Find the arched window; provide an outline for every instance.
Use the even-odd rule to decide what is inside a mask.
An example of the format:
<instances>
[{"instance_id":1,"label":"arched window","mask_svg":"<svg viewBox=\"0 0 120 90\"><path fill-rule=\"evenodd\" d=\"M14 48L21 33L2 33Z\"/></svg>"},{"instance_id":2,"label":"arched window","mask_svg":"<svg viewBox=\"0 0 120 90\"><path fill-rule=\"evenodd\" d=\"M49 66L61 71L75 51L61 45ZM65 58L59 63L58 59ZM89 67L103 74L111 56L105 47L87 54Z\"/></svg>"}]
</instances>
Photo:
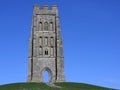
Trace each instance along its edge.
<instances>
[{"instance_id":1,"label":"arched window","mask_svg":"<svg viewBox=\"0 0 120 90\"><path fill-rule=\"evenodd\" d=\"M44 30L48 30L48 23L46 21L44 24Z\"/></svg>"},{"instance_id":2,"label":"arched window","mask_svg":"<svg viewBox=\"0 0 120 90\"><path fill-rule=\"evenodd\" d=\"M48 55L48 50L46 48L45 53L45 55Z\"/></svg>"},{"instance_id":3,"label":"arched window","mask_svg":"<svg viewBox=\"0 0 120 90\"><path fill-rule=\"evenodd\" d=\"M53 45L50 50L51 57L52 56L54 56L54 50Z\"/></svg>"},{"instance_id":4,"label":"arched window","mask_svg":"<svg viewBox=\"0 0 120 90\"><path fill-rule=\"evenodd\" d=\"M39 37L39 45L42 45L42 37Z\"/></svg>"},{"instance_id":5,"label":"arched window","mask_svg":"<svg viewBox=\"0 0 120 90\"><path fill-rule=\"evenodd\" d=\"M43 29L43 25L41 21L39 24L39 30L42 31Z\"/></svg>"},{"instance_id":6,"label":"arched window","mask_svg":"<svg viewBox=\"0 0 120 90\"><path fill-rule=\"evenodd\" d=\"M50 29L52 32L53 28L53 22L50 22Z\"/></svg>"},{"instance_id":7,"label":"arched window","mask_svg":"<svg viewBox=\"0 0 120 90\"><path fill-rule=\"evenodd\" d=\"M47 45L48 45L48 37L45 37L44 40L44 44Z\"/></svg>"}]
</instances>

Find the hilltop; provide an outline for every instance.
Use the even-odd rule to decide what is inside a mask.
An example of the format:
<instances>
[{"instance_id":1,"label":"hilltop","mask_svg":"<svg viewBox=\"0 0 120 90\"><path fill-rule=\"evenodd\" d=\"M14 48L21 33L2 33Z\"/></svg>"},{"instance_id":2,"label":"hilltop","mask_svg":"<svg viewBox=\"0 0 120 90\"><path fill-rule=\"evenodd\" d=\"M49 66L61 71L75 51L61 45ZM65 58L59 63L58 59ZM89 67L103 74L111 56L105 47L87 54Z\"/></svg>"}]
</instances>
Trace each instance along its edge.
<instances>
[{"instance_id":1,"label":"hilltop","mask_svg":"<svg viewBox=\"0 0 120 90\"><path fill-rule=\"evenodd\" d=\"M114 90L116 89L112 89L98 86L88 84L80 83L70 83L66 82L68 83L56 83L54 84L58 86L62 88L51 87L44 83L16 83L12 84L0 85L0 90Z\"/></svg>"}]
</instances>

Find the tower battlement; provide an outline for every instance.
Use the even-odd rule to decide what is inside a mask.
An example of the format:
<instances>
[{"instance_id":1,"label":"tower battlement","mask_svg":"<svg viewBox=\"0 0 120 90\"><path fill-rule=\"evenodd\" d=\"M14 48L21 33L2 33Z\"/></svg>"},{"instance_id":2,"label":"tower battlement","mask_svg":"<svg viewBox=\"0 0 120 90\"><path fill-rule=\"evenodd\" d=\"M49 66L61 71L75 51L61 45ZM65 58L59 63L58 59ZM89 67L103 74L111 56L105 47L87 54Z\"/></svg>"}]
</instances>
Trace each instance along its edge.
<instances>
[{"instance_id":1,"label":"tower battlement","mask_svg":"<svg viewBox=\"0 0 120 90\"><path fill-rule=\"evenodd\" d=\"M45 5L41 7L38 5L34 5L34 14L49 14L47 13L51 14L55 14L58 15L58 6L56 5L54 5L50 7L47 5Z\"/></svg>"}]
</instances>

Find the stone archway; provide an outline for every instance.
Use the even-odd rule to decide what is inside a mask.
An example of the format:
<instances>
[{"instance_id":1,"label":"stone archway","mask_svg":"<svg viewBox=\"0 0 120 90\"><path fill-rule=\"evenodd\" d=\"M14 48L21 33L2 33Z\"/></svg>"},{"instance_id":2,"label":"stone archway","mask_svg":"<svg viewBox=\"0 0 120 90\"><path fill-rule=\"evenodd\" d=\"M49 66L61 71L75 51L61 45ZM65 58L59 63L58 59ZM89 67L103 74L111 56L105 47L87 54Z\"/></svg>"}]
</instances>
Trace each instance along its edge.
<instances>
[{"instance_id":1,"label":"stone archway","mask_svg":"<svg viewBox=\"0 0 120 90\"><path fill-rule=\"evenodd\" d=\"M45 68L44 68L42 72L43 78L43 82L46 82L44 83L48 82L47 83L52 82L52 71L47 67ZM47 77L47 81L46 80ZM46 75L47 73L47 76Z\"/></svg>"}]
</instances>

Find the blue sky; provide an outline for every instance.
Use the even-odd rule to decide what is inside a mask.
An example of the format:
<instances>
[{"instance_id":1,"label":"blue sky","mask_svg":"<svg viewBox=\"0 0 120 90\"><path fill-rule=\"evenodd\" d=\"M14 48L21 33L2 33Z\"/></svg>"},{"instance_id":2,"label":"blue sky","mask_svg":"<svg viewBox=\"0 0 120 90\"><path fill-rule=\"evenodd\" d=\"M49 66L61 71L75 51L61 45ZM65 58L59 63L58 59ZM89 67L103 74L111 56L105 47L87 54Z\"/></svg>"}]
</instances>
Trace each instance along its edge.
<instances>
[{"instance_id":1,"label":"blue sky","mask_svg":"<svg viewBox=\"0 0 120 90\"><path fill-rule=\"evenodd\" d=\"M93 84L108 87L116 88L120 89L120 0L39 0L25 0L1 0L0 3L0 84L4 84L18 82L24 82L27 80L28 64L28 40L30 36L30 28L32 23L33 7L34 4L37 3L42 6L47 3L50 6L56 4L59 6L59 14L61 22L62 37L64 41L65 72L66 80L69 82L79 82Z\"/></svg>"}]
</instances>

